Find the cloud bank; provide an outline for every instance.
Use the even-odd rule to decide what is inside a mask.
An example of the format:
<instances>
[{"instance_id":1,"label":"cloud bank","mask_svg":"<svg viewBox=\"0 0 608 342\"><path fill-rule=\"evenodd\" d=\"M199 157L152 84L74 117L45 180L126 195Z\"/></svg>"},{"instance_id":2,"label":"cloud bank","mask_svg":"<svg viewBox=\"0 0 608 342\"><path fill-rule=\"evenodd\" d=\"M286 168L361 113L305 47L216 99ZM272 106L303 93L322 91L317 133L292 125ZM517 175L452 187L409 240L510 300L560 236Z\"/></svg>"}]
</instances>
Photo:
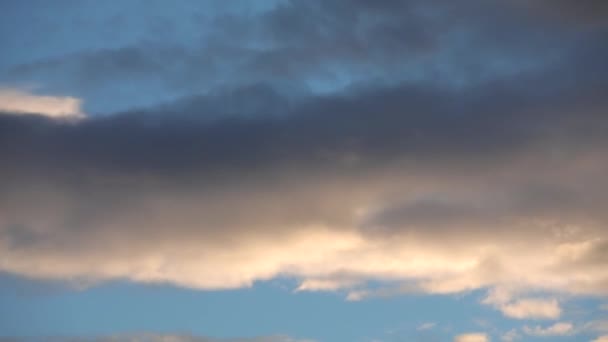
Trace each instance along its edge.
<instances>
[{"instance_id":1,"label":"cloud bank","mask_svg":"<svg viewBox=\"0 0 608 342\"><path fill-rule=\"evenodd\" d=\"M560 296L606 296L608 292L608 209L608 119L605 28L592 11L580 10L576 16L554 15L561 7L557 2L538 7L516 2L440 2L434 7L422 2L298 1L281 4L248 17L222 15L212 20L216 29L200 52L150 44L98 49L35 63L8 66L4 80L42 78L61 90L87 89L120 110L104 116L92 116L70 126L47 117L80 115L80 101L72 97L46 97L11 91L3 93L0 122L0 271L35 279L48 279L87 284L121 279L144 283L165 283L205 290L247 287L258 281L282 277L297 279L300 291L341 291L351 300L404 293L449 294L488 289L486 302L513 318L557 319L561 315ZM124 105L124 84L147 96L145 101ZM179 90L164 98L146 87L159 82L162 95L168 87ZM477 6L502 19L495 21L473 14ZM220 76L206 75L207 66L226 71ZM211 60L199 68L202 50ZM194 92L202 83L211 85L202 92ZM32 111L40 116L13 115ZM48 70L63 70L57 78ZM586 16L598 21L588 26Z\"/></svg>"}]
</instances>

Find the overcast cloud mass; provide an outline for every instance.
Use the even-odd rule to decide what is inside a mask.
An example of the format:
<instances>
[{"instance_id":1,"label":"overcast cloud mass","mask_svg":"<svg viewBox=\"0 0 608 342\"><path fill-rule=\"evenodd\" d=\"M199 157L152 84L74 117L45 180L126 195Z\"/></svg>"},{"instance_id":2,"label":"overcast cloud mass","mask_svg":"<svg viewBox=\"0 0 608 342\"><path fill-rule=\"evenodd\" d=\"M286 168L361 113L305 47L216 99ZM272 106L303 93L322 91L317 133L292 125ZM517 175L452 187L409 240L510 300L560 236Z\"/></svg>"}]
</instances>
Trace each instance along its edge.
<instances>
[{"instance_id":1,"label":"overcast cloud mass","mask_svg":"<svg viewBox=\"0 0 608 342\"><path fill-rule=\"evenodd\" d=\"M480 291L478 303L522 324L511 332L454 332L453 341L491 341L512 341L535 337L563 336L603 342L598 313L583 314L581 324L559 320L567 313L565 304L580 297L602 304L608 294L608 4L604 1L416 1L175 1L2 1L0 36L0 118L0 272L36 281L58 281L83 290L113 281L171 285L203 291L248 288L259 282L286 278L295 281L292 292L335 292L350 302L397 296L456 295ZM200 341L194 338L149 335L145 341ZM261 341L301 341L281 336ZM140 341L127 336L108 341Z\"/></svg>"}]
</instances>

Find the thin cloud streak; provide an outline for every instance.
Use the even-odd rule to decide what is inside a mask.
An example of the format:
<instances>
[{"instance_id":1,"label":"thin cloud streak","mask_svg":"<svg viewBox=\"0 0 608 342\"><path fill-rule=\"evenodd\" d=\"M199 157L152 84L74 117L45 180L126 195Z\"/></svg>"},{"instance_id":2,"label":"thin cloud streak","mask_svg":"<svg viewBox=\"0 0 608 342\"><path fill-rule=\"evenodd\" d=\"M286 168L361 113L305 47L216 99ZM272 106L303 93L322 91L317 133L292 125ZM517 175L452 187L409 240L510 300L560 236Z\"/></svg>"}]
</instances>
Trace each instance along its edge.
<instances>
[{"instance_id":1,"label":"thin cloud streak","mask_svg":"<svg viewBox=\"0 0 608 342\"><path fill-rule=\"evenodd\" d=\"M0 88L0 112L20 114L35 114L57 119L80 119L86 117L81 108L82 100L73 97L65 96L53 96L33 94L22 90L6 88Z\"/></svg>"}]
</instances>

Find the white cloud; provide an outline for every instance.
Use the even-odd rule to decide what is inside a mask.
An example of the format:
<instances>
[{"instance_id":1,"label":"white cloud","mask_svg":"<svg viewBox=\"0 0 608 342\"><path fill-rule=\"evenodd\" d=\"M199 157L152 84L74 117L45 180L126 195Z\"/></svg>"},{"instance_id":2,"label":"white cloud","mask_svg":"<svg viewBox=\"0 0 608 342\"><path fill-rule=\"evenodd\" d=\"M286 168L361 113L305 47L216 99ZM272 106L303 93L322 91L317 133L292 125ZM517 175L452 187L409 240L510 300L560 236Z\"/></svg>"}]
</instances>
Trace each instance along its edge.
<instances>
[{"instance_id":1,"label":"white cloud","mask_svg":"<svg viewBox=\"0 0 608 342\"><path fill-rule=\"evenodd\" d=\"M417 330L421 331L424 330L429 330L435 327L436 325L436 323L434 322L426 322L428 323L424 323L417 327Z\"/></svg>"},{"instance_id":2,"label":"white cloud","mask_svg":"<svg viewBox=\"0 0 608 342\"><path fill-rule=\"evenodd\" d=\"M534 327L524 326L523 331L527 334L533 336L545 337L550 336L562 336L572 334L574 331L574 327L572 323L566 322L559 322L547 327L536 326Z\"/></svg>"},{"instance_id":3,"label":"white cloud","mask_svg":"<svg viewBox=\"0 0 608 342\"><path fill-rule=\"evenodd\" d=\"M37 114L53 118L76 119L84 117L84 114L81 109L82 100L73 97L65 96L49 96L33 94L22 90L7 88L0 88L0 112L20 114Z\"/></svg>"},{"instance_id":4,"label":"white cloud","mask_svg":"<svg viewBox=\"0 0 608 342\"><path fill-rule=\"evenodd\" d=\"M490 339L487 334L483 333L479 333L477 332L475 333L468 333L456 336L454 339L454 342L488 342L491 340Z\"/></svg>"},{"instance_id":5,"label":"white cloud","mask_svg":"<svg viewBox=\"0 0 608 342\"><path fill-rule=\"evenodd\" d=\"M493 306L502 312L505 316L517 319L557 319L561 314L562 310L557 299L551 298L525 298L515 299L519 295L517 290L503 287L494 287L483 300L482 303Z\"/></svg>"},{"instance_id":6,"label":"white cloud","mask_svg":"<svg viewBox=\"0 0 608 342\"><path fill-rule=\"evenodd\" d=\"M543 299L522 299L502 305L499 308L505 316L518 319L554 319L559 318L561 311L558 301L554 299L547 300Z\"/></svg>"},{"instance_id":7,"label":"white cloud","mask_svg":"<svg viewBox=\"0 0 608 342\"><path fill-rule=\"evenodd\" d=\"M608 342L608 335L603 335L605 336L600 336L597 338L591 341L592 342Z\"/></svg>"}]
</instances>

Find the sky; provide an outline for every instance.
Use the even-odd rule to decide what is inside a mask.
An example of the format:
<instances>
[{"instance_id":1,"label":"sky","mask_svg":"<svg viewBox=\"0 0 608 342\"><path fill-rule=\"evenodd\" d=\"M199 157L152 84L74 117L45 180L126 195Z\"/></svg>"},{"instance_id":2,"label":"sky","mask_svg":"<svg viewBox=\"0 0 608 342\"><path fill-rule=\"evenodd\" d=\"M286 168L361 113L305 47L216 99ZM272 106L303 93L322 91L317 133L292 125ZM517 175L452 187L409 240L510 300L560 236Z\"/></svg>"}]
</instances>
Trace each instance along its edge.
<instances>
[{"instance_id":1,"label":"sky","mask_svg":"<svg viewBox=\"0 0 608 342\"><path fill-rule=\"evenodd\" d=\"M608 28L608 2L601 0L233 0L0 0L0 342L421 342L608 341Z\"/></svg>"}]
</instances>

